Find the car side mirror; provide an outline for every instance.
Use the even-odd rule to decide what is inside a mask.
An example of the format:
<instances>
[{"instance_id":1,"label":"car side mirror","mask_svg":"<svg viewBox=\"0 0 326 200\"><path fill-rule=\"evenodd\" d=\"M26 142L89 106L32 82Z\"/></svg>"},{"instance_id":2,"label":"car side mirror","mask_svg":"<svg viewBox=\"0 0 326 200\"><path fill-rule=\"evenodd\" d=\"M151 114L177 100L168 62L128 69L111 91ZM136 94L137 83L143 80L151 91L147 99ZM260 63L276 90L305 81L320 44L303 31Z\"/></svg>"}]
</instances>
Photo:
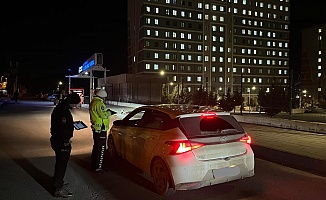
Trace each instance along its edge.
<instances>
[{"instance_id":1,"label":"car side mirror","mask_svg":"<svg viewBox=\"0 0 326 200\"><path fill-rule=\"evenodd\" d=\"M117 126L121 126L123 124L122 121L123 120L116 120L112 123Z\"/></svg>"}]
</instances>

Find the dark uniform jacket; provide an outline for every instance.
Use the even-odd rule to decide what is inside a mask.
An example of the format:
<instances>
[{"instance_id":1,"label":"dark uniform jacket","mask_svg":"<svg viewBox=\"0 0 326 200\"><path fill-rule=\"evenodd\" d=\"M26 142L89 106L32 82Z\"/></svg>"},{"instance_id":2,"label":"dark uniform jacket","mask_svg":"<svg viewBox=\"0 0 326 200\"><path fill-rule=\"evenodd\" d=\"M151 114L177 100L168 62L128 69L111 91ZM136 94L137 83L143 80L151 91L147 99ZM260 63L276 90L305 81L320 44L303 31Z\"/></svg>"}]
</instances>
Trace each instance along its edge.
<instances>
[{"instance_id":1,"label":"dark uniform jacket","mask_svg":"<svg viewBox=\"0 0 326 200\"><path fill-rule=\"evenodd\" d=\"M50 137L54 140L59 141L65 143L69 143L70 140L73 136L74 127L73 124L73 119L72 115L70 111L71 107L70 106L67 102L63 101L62 101L55 107L51 115L51 126L50 130L52 137Z\"/></svg>"}]
</instances>

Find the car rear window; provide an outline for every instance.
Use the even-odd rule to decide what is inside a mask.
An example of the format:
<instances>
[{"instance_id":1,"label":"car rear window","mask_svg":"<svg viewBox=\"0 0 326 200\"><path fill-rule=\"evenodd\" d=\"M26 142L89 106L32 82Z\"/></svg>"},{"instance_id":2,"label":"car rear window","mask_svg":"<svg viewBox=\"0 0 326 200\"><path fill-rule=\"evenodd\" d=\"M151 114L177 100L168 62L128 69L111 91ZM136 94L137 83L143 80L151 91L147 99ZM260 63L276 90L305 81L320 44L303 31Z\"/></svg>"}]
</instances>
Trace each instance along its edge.
<instances>
[{"instance_id":1,"label":"car rear window","mask_svg":"<svg viewBox=\"0 0 326 200\"><path fill-rule=\"evenodd\" d=\"M180 118L180 122L186 131L189 137L200 136L212 136L217 135L215 136L243 133L244 131L240 124L239 124L233 116L229 115L220 115L222 116L217 116L209 118L210 117L199 117L201 116L194 117Z\"/></svg>"}]
</instances>

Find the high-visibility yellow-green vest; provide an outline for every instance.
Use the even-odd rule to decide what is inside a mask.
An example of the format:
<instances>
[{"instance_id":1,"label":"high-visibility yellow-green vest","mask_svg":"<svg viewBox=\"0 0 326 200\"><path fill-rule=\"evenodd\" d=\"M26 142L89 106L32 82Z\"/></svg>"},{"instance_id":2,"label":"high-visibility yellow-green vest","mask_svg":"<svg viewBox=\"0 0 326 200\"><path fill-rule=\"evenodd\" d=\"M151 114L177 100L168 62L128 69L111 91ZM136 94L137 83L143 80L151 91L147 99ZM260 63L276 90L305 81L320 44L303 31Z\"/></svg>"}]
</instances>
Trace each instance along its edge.
<instances>
[{"instance_id":1,"label":"high-visibility yellow-green vest","mask_svg":"<svg viewBox=\"0 0 326 200\"><path fill-rule=\"evenodd\" d=\"M89 106L90 122L91 120L92 128L96 131L107 131L109 128L110 112L108 111L107 110L106 106L102 98L95 96L92 100Z\"/></svg>"}]
</instances>

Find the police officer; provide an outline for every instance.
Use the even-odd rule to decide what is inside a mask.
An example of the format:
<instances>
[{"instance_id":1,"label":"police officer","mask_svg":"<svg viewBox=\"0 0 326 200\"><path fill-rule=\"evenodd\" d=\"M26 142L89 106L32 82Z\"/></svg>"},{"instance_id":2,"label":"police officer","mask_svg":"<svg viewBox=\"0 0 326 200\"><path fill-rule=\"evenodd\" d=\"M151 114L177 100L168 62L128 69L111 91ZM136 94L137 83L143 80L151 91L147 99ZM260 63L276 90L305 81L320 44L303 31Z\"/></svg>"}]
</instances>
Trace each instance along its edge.
<instances>
[{"instance_id":1,"label":"police officer","mask_svg":"<svg viewBox=\"0 0 326 200\"><path fill-rule=\"evenodd\" d=\"M103 169L104 154L106 149L107 131L109 128L109 122L111 114L107 109L104 101L107 96L107 95L106 91L102 89L97 89L99 90L95 90L93 99L92 100L89 107L90 120L92 125L91 126L93 134L93 141L94 141L91 158L91 168L96 172L102 171Z\"/></svg>"},{"instance_id":2,"label":"police officer","mask_svg":"<svg viewBox=\"0 0 326 200\"><path fill-rule=\"evenodd\" d=\"M64 182L63 178L64 178L71 151L71 139L73 136L74 127L73 124L73 118L70 110L74 108L81 101L79 95L75 93L70 94L55 107L52 112L51 117L51 129L50 127L51 136L50 140L52 149L54 150L56 157L55 167L54 174L54 190L55 188L54 197L62 197L66 198L72 196L72 193L68 191L64 188Z\"/></svg>"}]
</instances>

